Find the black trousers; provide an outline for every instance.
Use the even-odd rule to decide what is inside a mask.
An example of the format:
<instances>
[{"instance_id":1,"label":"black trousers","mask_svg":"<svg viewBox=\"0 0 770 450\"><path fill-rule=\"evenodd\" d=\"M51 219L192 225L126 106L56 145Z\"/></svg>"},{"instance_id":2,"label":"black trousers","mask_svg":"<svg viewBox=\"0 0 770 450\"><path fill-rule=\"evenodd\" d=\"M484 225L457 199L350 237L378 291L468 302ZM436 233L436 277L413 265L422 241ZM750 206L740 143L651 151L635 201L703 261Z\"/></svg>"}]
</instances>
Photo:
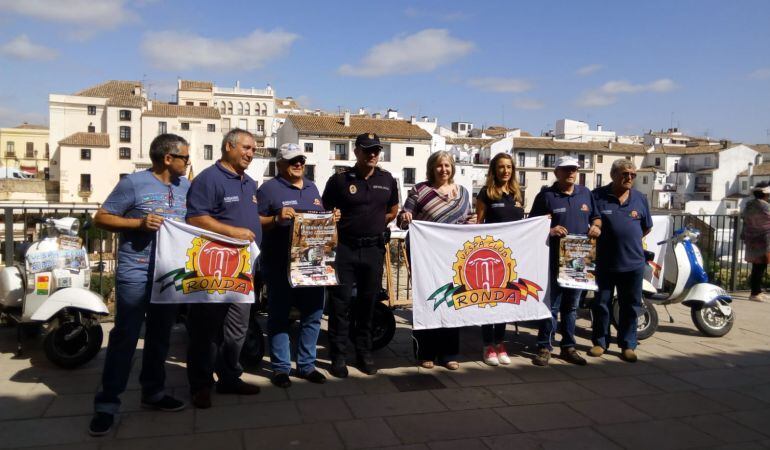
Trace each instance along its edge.
<instances>
[{"instance_id":1,"label":"black trousers","mask_svg":"<svg viewBox=\"0 0 770 450\"><path fill-rule=\"evenodd\" d=\"M346 357L348 339L352 339L357 353L366 355L371 351L372 341L371 331L374 306L382 286L383 265L385 250L383 246L362 247L358 248L339 241L335 260L339 285L329 289L329 334L330 355L332 360ZM355 284L357 295L353 299L352 290Z\"/></svg>"},{"instance_id":2,"label":"black trousers","mask_svg":"<svg viewBox=\"0 0 770 450\"><path fill-rule=\"evenodd\" d=\"M439 329L417 330L413 331L415 357L419 360L423 360L436 361L441 364L457 360L459 352L459 344L460 328L437 328Z\"/></svg>"},{"instance_id":3,"label":"black trousers","mask_svg":"<svg viewBox=\"0 0 770 450\"><path fill-rule=\"evenodd\" d=\"M751 295L759 295L762 291L762 283L768 264L761 264L753 263L751 272L750 277L750 283Z\"/></svg>"}]
</instances>

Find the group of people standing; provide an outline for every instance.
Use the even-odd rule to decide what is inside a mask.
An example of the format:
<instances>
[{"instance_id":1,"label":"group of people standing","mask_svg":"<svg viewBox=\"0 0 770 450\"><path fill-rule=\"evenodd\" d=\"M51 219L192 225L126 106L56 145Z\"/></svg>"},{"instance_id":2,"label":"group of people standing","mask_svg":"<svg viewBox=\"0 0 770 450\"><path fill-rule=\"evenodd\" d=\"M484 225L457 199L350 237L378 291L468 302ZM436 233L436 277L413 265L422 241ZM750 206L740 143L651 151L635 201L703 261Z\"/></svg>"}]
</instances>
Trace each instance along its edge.
<instances>
[{"instance_id":1,"label":"group of people standing","mask_svg":"<svg viewBox=\"0 0 770 450\"><path fill-rule=\"evenodd\" d=\"M316 368L316 349L324 303L324 288L290 288L287 277L290 224L297 213L308 211L332 211L339 235L335 261L339 285L328 289L330 375L347 378L349 361L365 374L373 375L378 371L372 355L372 313L381 289L385 246L389 239L388 224L394 220L404 229L415 219L453 224L509 222L524 219L523 198L512 156L498 153L490 163L485 186L478 195L473 213L471 193L454 181L455 165L451 154L436 151L428 159L425 182L414 185L399 213L398 185L390 173L377 167L382 146L377 134L364 133L355 138L355 166L330 176L321 195L315 184L304 175L306 157L297 144L282 144L277 157L277 176L259 187L246 173L257 145L252 133L234 128L222 139L221 158L190 181L184 178L189 162L189 145L180 135L160 134L150 146L151 169L124 176L94 217L97 226L120 234L116 280L116 317L109 339L101 389L95 399L95 411L89 430L92 435L108 434L120 405L119 395L125 390L142 324L146 324L141 376L142 408L177 412L187 405L164 392L164 365L169 348L170 331L177 314L175 305L150 304L155 235L164 220L177 220L233 238L255 241L262 249L260 271L266 285L268 300L268 332L273 385L290 388L292 371L289 315L292 305L300 310L300 327L295 376L316 383L324 383L327 377ZM636 172L631 161L619 160L612 164L612 184L590 191L576 183L578 160L563 156L555 167L557 182L537 195L530 216L551 215L551 318L539 322L535 365L548 365L557 323L561 336L561 358L580 365L587 363L575 349L575 318L581 291L559 287L556 281L559 239L569 234L582 234L597 238L599 296L594 306L593 343L588 355L601 356L609 345L609 306L615 288L620 302L619 344L623 360L636 361L636 312L641 306L641 285L644 263L641 238L652 228L646 198L632 187ZM243 381L239 358L249 324L250 304L203 303L189 305L187 371L192 403L196 408L210 408L213 388L220 394L258 395L259 386ZM414 331L415 353L421 367L428 369L438 363L453 371L459 368L459 328ZM506 323L482 326L483 360L492 366L511 362L504 345Z\"/></svg>"}]
</instances>

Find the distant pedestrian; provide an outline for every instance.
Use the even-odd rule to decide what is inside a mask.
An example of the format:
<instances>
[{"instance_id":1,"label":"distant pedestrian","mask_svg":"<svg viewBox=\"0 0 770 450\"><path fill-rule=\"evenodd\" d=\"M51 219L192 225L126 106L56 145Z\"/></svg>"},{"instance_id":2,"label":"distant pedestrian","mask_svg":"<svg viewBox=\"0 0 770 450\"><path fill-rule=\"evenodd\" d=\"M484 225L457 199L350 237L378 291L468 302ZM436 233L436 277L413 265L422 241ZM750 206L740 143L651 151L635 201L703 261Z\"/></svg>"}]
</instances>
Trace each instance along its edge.
<instances>
[{"instance_id":1,"label":"distant pedestrian","mask_svg":"<svg viewBox=\"0 0 770 450\"><path fill-rule=\"evenodd\" d=\"M770 258L770 183L760 182L752 190L754 198L748 201L742 214L744 223L742 238L746 243L745 260L753 265L750 277L750 287L751 291L749 299L753 301L761 302L769 300L767 295L763 293L762 283Z\"/></svg>"}]
</instances>

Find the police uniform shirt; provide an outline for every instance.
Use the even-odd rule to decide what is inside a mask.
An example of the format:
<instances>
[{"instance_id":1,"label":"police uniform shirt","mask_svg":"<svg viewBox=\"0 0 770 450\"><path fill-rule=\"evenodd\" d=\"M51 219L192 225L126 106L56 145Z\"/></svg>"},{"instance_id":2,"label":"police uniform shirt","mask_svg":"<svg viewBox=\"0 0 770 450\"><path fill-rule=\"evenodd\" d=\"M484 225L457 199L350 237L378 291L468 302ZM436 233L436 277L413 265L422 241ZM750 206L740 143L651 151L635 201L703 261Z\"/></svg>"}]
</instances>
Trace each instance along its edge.
<instances>
[{"instance_id":1,"label":"police uniform shirt","mask_svg":"<svg viewBox=\"0 0 770 450\"><path fill-rule=\"evenodd\" d=\"M646 197L636 189L631 189L625 203L621 204L616 196L612 194L611 185L596 188L592 193L602 220L602 231L597 244L597 268L602 271L617 272L624 272L636 270L645 267L645 262L642 240L645 230L652 228L652 221Z\"/></svg>"},{"instance_id":2,"label":"police uniform shirt","mask_svg":"<svg viewBox=\"0 0 770 450\"><path fill-rule=\"evenodd\" d=\"M524 210L521 206L510 193L502 193L501 199L495 200L490 199L487 193L487 188L483 187L476 198L485 205L485 212L484 223L496 223L516 221L520 220L524 218Z\"/></svg>"},{"instance_id":3,"label":"police uniform shirt","mask_svg":"<svg viewBox=\"0 0 770 450\"><path fill-rule=\"evenodd\" d=\"M225 168L219 160L215 164L203 170L192 182L187 197L187 218L199 216L210 216L218 221L231 226L246 228L250 229L255 235L255 243L260 244L262 233L258 210L256 182L246 174L241 176Z\"/></svg>"},{"instance_id":4,"label":"police uniform shirt","mask_svg":"<svg viewBox=\"0 0 770 450\"><path fill-rule=\"evenodd\" d=\"M320 194L315 184L307 178L303 178L303 188L296 187L283 177L278 176L262 184L257 191L258 207L260 216L277 216L283 207L290 207L298 212L325 211L322 203ZM264 258L276 258L283 263L288 260L288 250L291 227L287 224L276 224L273 228L265 232L261 250Z\"/></svg>"},{"instance_id":5,"label":"police uniform shirt","mask_svg":"<svg viewBox=\"0 0 770 450\"><path fill-rule=\"evenodd\" d=\"M388 171L376 168L370 177L366 179L359 177L353 167L343 172L332 175L328 180L322 196L324 206L329 210L336 208L341 209L341 218L338 224L339 235L353 238L378 236L386 230L385 215L389 209L398 204L398 189L396 181Z\"/></svg>"}]
</instances>

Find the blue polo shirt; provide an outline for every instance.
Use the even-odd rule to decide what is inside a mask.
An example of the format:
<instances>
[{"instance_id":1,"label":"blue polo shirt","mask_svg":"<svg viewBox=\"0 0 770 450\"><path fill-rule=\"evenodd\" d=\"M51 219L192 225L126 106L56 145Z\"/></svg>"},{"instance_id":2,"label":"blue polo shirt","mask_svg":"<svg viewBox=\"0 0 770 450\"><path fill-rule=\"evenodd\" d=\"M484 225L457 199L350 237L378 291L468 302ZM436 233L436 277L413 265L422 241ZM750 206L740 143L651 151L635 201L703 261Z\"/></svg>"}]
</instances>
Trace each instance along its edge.
<instances>
[{"instance_id":1,"label":"blue polo shirt","mask_svg":"<svg viewBox=\"0 0 770 450\"><path fill-rule=\"evenodd\" d=\"M264 183L257 191L258 207L260 216L276 216L283 207L290 207L299 212L319 212L324 210L320 194L315 184L307 178L303 178L303 185L301 189L293 185L287 180L279 176ZM287 224L277 224L270 230L265 232L262 250L263 258L268 259L273 263L285 265L288 260L288 250L291 227Z\"/></svg>"},{"instance_id":2,"label":"blue polo shirt","mask_svg":"<svg viewBox=\"0 0 770 450\"><path fill-rule=\"evenodd\" d=\"M652 228L652 221L646 196L632 188L624 205L619 203L619 199L613 194L610 185L597 188L592 193L602 220L602 232L597 243L597 269L601 271L614 272L624 272L636 270L644 267L645 263L642 239L644 235L644 231Z\"/></svg>"},{"instance_id":3,"label":"blue polo shirt","mask_svg":"<svg viewBox=\"0 0 770 450\"><path fill-rule=\"evenodd\" d=\"M570 234L587 234L591 221L599 217L599 213L590 190L582 185L575 185L571 194L563 193L558 187L558 182L542 190L536 196L529 217L543 216L548 214L552 215L550 227L561 226L565 227ZM552 267L558 263L559 244L560 238L552 235L549 242L551 263Z\"/></svg>"},{"instance_id":4,"label":"blue polo shirt","mask_svg":"<svg viewBox=\"0 0 770 450\"><path fill-rule=\"evenodd\" d=\"M190 182L185 178L179 178L166 185L153 175L150 169L130 174L122 178L101 207L109 214L129 218L142 218L151 213L162 216L168 220L184 221L186 210L185 204ZM139 230L127 230L120 233L119 238L118 263L115 280L122 283L131 282L148 282L151 275L150 265L153 257L156 233Z\"/></svg>"},{"instance_id":5,"label":"blue polo shirt","mask_svg":"<svg viewBox=\"0 0 770 450\"><path fill-rule=\"evenodd\" d=\"M193 179L187 195L187 218L201 216L210 216L218 221L231 226L246 228L250 229L255 235L255 244L261 244L262 232L259 218L256 182L246 174L242 176L228 170L218 160L215 164L205 169Z\"/></svg>"}]
</instances>

